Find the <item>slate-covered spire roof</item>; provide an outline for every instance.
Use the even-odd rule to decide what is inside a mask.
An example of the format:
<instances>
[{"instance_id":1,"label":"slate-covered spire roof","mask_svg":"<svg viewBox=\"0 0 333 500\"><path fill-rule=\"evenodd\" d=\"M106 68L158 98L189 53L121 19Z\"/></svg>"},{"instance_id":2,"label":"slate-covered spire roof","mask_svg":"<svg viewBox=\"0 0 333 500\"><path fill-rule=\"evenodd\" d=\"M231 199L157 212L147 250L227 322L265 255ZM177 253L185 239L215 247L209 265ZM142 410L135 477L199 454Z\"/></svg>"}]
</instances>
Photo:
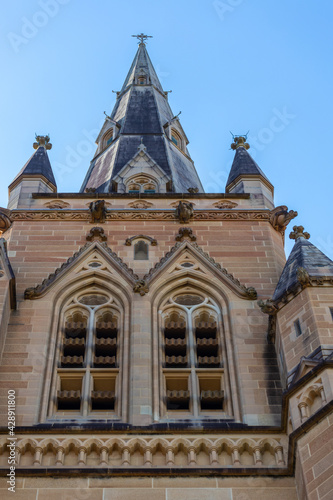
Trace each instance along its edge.
<instances>
[{"instance_id":1,"label":"slate-covered spire roof","mask_svg":"<svg viewBox=\"0 0 333 500\"><path fill-rule=\"evenodd\" d=\"M56 183L48 155L46 151L51 149L52 145L49 141L49 136L36 136L36 142L32 145L36 151L32 155L12 182L9 187L10 189L14 187L23 177L36 177L43 178L49 184L51 184L56 190Z\"/></svg>"},{"instance_id":2,"label":"slate-covered spire roof","mask_svg":"<svg viewBox=\"0 0 333 500\"><path fill-rule=\"evenodd\" d=\"M96 152L81 188L81 192L92 189L102 193L113 192L113 179L122 174L122 169L134 159L138 152L138 148L143 144L149 156L171 181L173 192L187 192L187 188L198 188L199 192L203 191L201 183L187 148L188 141L179 120L172 111L168 102L168 94L164 92L148 54L145 43L141 42L121 91L117 93L117 100L110 116L106 120L96 141L98 145ZM178 147L172 139L171 129L176 130L182 140ZM111 127L114 128L113 138L106 145L103 141Z\"/></svg>"},{"instance_id":3,"label":"slate-covered spire roof","mask_svg":"<svg viewBox=\"0 0 333 500\"><path fill-rule=\"evenodd\" d=\"M304 233L304 226L294 226L293 231L289 237L296 240L293 248L286 263L281 275L273 296L273 301L279 300L287 291L291 290L296 286L301 283L309 277L320 278L333 278L333 262L314 245L308 240L310 236L308 233Z\"/></svg>"},{"instance_id":4,"label":"slate-covered spire roof","mask_svg":"<svg viewBox=\"0 0 333 500\"><path fill-rule=\"evenodd\" d=\"M231 147L236 151L234 159L229 175L226 186L226 190L238 177L253 176L260 176L269 184L273 187L268 179L258 165L247 151L250 147L248 143L246 143L246 136L239 136L234 138L234 142Z\"/></svg>"}]
</instances>

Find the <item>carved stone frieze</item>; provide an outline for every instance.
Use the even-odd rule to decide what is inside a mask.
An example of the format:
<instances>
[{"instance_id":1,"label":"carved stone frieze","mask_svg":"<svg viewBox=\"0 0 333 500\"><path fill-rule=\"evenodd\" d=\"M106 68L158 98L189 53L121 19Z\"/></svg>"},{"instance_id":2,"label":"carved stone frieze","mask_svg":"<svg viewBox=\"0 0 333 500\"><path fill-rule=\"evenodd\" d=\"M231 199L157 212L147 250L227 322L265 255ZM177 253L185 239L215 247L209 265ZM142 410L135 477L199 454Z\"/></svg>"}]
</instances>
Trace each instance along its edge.
<instances>
[{"instance_id":1,"label":"carved stone frieze","mask_svg":"<svg viewBox=\"0 0 333 500\"><path fill-rule=\"evenodd\" d=\"M180 223L188 223L193 216L193 204L187 202L179 201L178 207L176 209L175 214L178 219Z\"/></svg>"},{"instance_id":2,"label":"carved stone frieze","mask_svg":"<svg viewBox=\"0 0 333 500\"><path fill-rule=\"evenodd\" d=\"M177 241L183 241L184 238L189 238L191 242L192 241L196 241L197 238L196 237L193 233L192 229L188 227L182 227L181 229L180 227L178 234L175 239Z\"/></svg>"},{"instance_id":3,"label":"carved stone frieze","mask_svg":"<svg viewBox=\"0 0 333 500\"><path fill-rule=\"evenodd\" d=\"M27 220L32 221L37 220L74 221L82 221L87 222L92 218L89 210L80 209L76 210L70 210L64 209L62 210L14 210L10 212L10 218L12 221L19 220ZM240 210L227 211L211 210L196 210L193 214L193 220L216 220L269 221L270 217L270 212L265 210L252 211ZM113 220L119 220L123 221L132 220L158 220L173 221L177 220L176 216L174 211L166 210L161 210L145 211L139 212L134 209L130 210L108 210L105 217L106 221Z\"/></svg>"},{"instance_id":4,"label":"carved stone frieze","mask_svg":"<svg viewBox=\"0 0 333 500\"><path fill-rule=\"evenodd\" d=\"M284 236L286 228L292 219L298 216L298 212L292 210L288 211L288 206L280 206L273 209L270 213L270 222L275 230L279 232Z\"/></svg>"},{"instance_id":5,"label":"carved stone frieze","mask_svg":"<svg viewBox=\"0 0 333 500\"><path fill-rule=\"evenodd\" d=\"M132 269L127 266L118 255L109 248L106 242L88 242L75 253L71 257L52 273L40 284L35 287L27 288L24 294L24 299L36 299L43 295L46 291L57 279L63 275L70 266L76 262L79 258L87 249L92 248L97 245L103 249L117 266L121 268L122 272L133 282L137 281L139 278Z\"/></svg>"},{"instance_id":6,"label":"carved stone frieze","mask_svg":"<svg viewBox=\"0 0 333 500\"><path fill-rule=\"evenodd\" d=\"M91 214L91 218L90 222L95 223L104 223L106 218L107 210L105 204L105 200L96 200L98 201L91 202L89 206L90 214Z\"/></svg>"},{"instance_id":7,"label":"carved stone frieze","mask_svg":"<svg viewBox=\"0 0 333 500\"><path fill-rule=\"evenodd\" d=\"M98 227L94 227L92 228L91 228L89 233L87 234L86 239L88 241L100 240L101 241L107 241L107 236L106 236L103 228Z\"/></svg>"}]
</instances>

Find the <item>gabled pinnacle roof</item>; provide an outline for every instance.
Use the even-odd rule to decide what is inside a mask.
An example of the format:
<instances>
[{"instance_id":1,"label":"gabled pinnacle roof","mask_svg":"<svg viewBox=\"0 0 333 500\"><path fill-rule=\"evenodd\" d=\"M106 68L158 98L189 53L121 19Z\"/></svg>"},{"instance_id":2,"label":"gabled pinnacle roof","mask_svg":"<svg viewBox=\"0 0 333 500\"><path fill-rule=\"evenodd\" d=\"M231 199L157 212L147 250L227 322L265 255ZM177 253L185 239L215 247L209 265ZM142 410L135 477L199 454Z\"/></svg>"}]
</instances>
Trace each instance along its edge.
<instances>
[{"instance_id":1,"label":"gabled pinnacle roof","mask_svg":"<svg viewBox=\"0 0 333 500\"><path fill-rule=\"evenodd\" d=\"M110 117L111 123L116 123L119 133L108 147L103 150L99 149L91 164L81 189L82 193L88 188L92 188L101 193L107 193L112 191L112 181L126 164L131 161L136 154L141 143L145 146L149 155L172 181L173 192L187 192L188 187L198 188L200 193L204 191L193 162L186 148L187 140L184 136L184 147L181 151L171 140L166 130L172 126L181 134L182 130L179 120L170 108L166 94L163 90L148 54L144 43L141 43L121 91L118 95L116 103ZM141 85L138 79L142 75L146 80L145 84ZM99 139L99 145L102 140L101 133Z\"/></svg>"},{"instance_id":2,"label":"gabled pinnacle roof","mask_svg":"<svg viewBox=\"0 0 333 500\"><path fill-rule=\"evenodd\" d=\"M261 176L270 184L270 182L258 165L247 151L243 146L237 147L234 159L227 182L226 187L227 187L240 176L255 175Z\"/></svg>"},{"instance_id":3,"label":"gabled pinnacle roof","mask_svg":"<svg viewBox=\"0 0 333 500\"><path fill-rule=\"evenodd\" d=\"M12 182L9 187L10 189L18 180L18 179L24 176L30 177L33 176L42 176L56 188L56 183L51 166L47 152L44 146L39 146L23 167L21 170Z\"/></svg>"},{"instance_id":4,"label":"gabled pinnacle roof","mask_svg":"<svg viewBox=\"0 0 333 500\"><path fill-rule=\"evenodd\" d=\"M273 297L273 301L280 299L285 293L292 289L300 283L299 272L304 270L308 273L309 277L333 277L333 262L314 245L308 241L305 237L299 237L296 241L284 268L274 293Z\"/></svg>"}]
</instances>

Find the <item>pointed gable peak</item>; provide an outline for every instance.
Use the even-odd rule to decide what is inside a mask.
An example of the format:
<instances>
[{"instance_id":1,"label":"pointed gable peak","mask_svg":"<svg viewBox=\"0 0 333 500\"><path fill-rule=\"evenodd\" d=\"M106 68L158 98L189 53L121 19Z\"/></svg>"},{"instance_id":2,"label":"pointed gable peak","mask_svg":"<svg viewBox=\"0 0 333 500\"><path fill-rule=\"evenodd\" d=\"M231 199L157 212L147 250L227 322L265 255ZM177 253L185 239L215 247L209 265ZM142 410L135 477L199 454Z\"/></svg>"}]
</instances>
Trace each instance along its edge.
<instances>
[{"instance_id":1,"label":"pointed gable peak","mask_svg":"<svg viewBox=\"0 0 333 500\"><path fill-rule=\"evenodd\" d=\"M295 239L295 243L283 270L273 296L273 301L278 301L284 294L303 287L312 285L321 284L327 279L332 283L333 273L333 261L330 259L309 241L310 234L305 232L303 226L294 226L293 230L290 234L290 239Z\"/></svg>"},{"instance_id":2,"label":"pointed gable peak","mask_svg":"<svg viewBox=\"0 0 333 500\"><path fill-rule=\"evenodd\" d=\"M46 151L51 149L53 144L49 143L49 135L43 136L36 135L36 142L33 143L33 148L36 150L26 163L18 174L9 186L10 190L14 188L17 183L24 177L30 178L33 177L43 178L50 186L56 190L56 183L48 155Z\"/></svg>"},{"instance_id":3,"label":"pointed gable peak","mask_svg":"<svg viewBox=\"0 0 333 500\"><path fill-rule=\"evenodd\" d=\"M227 193L231 186L238 178L243 177L248 177L259 176L271 187L273 186L258 165L247 151L251 146L246 142L247 136L234 136L234 141L230 148L236 151L235 155L227 182L226 189Z\"/></svg>"},{"instance_id":4,"label":"pointed gable peak","mask_svg":"<svg viewBox=\"0 0 333 500\"><path fill-rule=\"evenodd\" d=\"M136 54L128 74L126 78L120 93L121 95L130 85L152 85L156 87L160 92L164 94L163 89L149 55L147 50L146 45L143 40L148 38L148 36L143 34L139 35L133 35L141 40Z\"/></svg>"}]
</instances>

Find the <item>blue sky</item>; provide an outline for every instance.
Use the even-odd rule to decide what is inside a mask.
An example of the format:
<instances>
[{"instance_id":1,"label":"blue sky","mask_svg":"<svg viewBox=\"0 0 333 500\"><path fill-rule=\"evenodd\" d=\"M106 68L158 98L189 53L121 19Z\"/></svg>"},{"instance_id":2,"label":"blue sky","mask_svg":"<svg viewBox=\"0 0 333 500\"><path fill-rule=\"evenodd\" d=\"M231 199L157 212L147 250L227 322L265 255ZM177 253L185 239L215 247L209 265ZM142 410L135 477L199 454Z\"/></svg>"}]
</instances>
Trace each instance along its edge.
<instances>
[{"instance_id":1,"label":"blue sky","mask_svg":"<svg viewBox=\"0 0 333 500\"><path fill-rule=\"evenodd\" d=\"M275 186L275 203L298 211L299 215L291 224L303 225L311 235L311 241L333 259L333 236L330 201L332 181L332 163L329 144L333 135L332 70L333 36L332 24L333 4L330 0L220 0L119 1L93 0L15 0L1 4L1 45L2 77L0 81L2 130L0 141L2 155L1 164L0 207L7 205L7 186L33 152L34 133L50 135L53 148L49 154L60 192L78 192L95 149L93 142L103 121L103 111L110 112L115 102L113 91L120 89L136 51L136 40L130 35L143 32L155 37L148 43L148 50L165 90L171 90L170 103L175 114L182 110L181 121L190 141L189 149L207 192L224 192L225 183L233 158L230 131L237 134L249 133L250 152ZM287 237L286 250L288 254L293 244Z\"/></svg>"}]
</instances>

